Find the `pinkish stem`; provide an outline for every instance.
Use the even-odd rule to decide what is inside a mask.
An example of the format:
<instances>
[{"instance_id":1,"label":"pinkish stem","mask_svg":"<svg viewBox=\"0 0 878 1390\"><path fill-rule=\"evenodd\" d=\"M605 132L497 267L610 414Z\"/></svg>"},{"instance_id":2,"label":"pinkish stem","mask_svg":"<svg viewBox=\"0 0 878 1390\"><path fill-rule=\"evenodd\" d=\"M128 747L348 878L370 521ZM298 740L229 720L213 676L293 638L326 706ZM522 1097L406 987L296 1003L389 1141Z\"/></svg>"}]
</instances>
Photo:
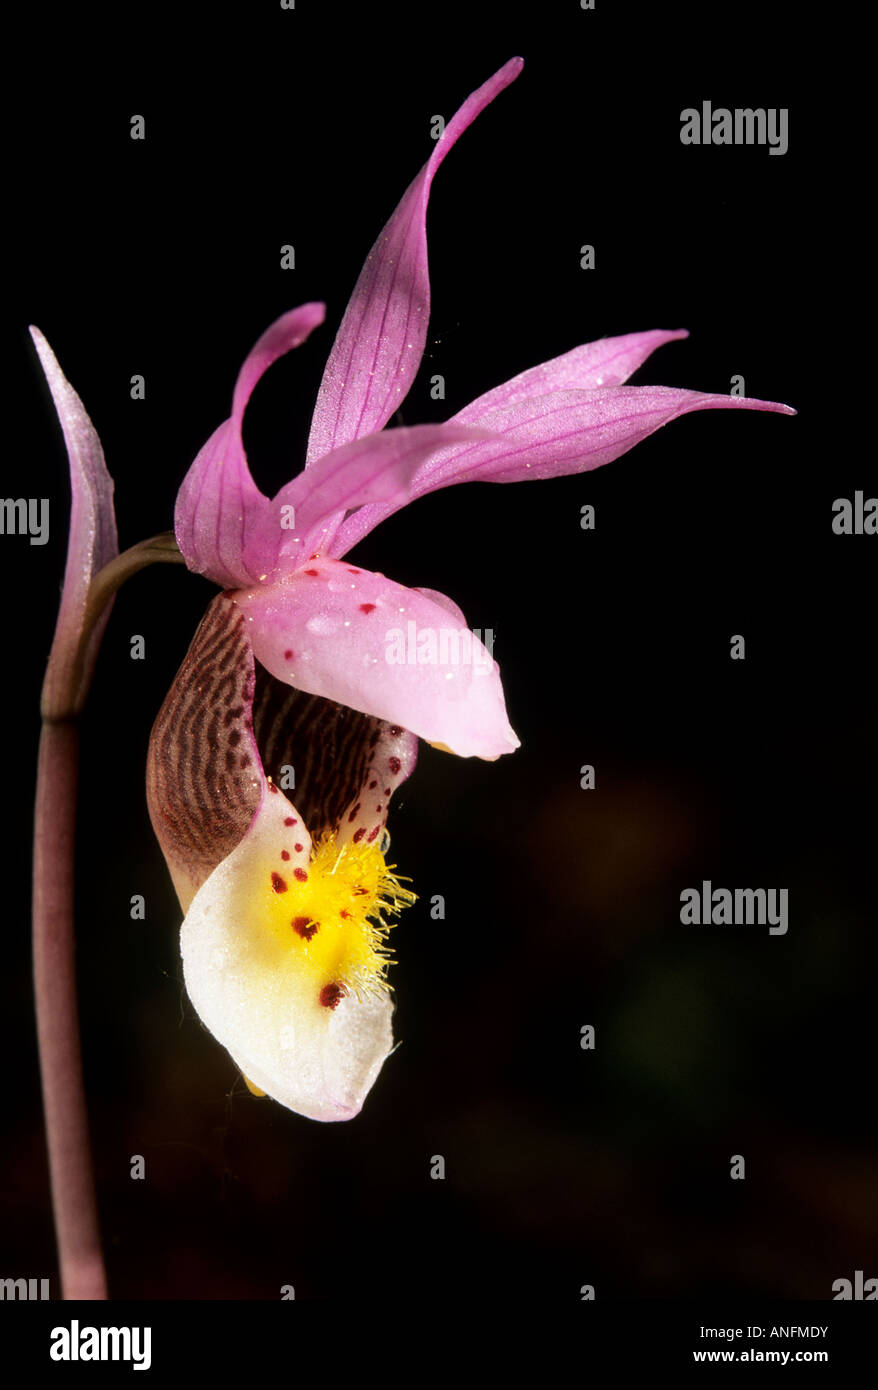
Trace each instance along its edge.
<instances>
[{"instance_id":1,"label":"pinkish stem","mask_svg":"<svg viewBox=\"0 0 878 1390\"><path fill-rule=\"evenodd\" d=\"M70 1300L102 1300L108 1297L99 1230L82 1070L76 985L73 897L74 885L74 845L79 744L78 730L74 720L44 721L39 744L35 815L33 906L33 957L38 1037L51 1184L63 1298Z\"/></svg>"},{"instance_id":2,"label":"pinkish stem","mask_svg":"<svg viewBox=\"0 0 878 1390\"><path fill-rule=\"evenodd\" d=\"M154 562L183 563L172 532L150 538L117 556L92 577L84 610L72 629L59 621L41 697L42 726L39 749L35 810L33 902L33 960L38 1039L52 1197L63 1297L69 1300L102 1300L108 1298L100 1239L82 1071L76 984L74 916L74 868L76 801L79 755L78 716L84 705L102 631L115 592L128 577Z\"/></svg>"}]
</instances>

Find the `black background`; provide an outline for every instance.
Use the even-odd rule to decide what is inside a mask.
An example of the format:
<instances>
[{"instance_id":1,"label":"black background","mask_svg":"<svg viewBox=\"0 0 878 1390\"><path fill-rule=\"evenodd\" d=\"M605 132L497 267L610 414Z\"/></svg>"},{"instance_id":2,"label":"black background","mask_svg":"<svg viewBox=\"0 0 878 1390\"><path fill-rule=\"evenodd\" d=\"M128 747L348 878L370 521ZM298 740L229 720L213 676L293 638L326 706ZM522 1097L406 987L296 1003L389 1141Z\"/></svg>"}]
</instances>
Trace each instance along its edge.
<instances>
[{"instance_id":1,"label":"black background","mask_svg":"<svg viewBox=\"0 0 878 1390\"><path fill-rule=\"evenodd\" d=\"M201 443L228 413L236 371L253 341L280 312L310 298L327 301L328 323L256 388L245 428L254 473L269 494L299 470L325 356L367 250L431 147L428 129L516 52L525 71L461 139L435 179L428 224L433 304L426 359L401 412L405 424L441 419L521 369L603 335L685 326L691 339L659 350L634 379L724 393L741 373L748 395L792 403L798 417L710 411L679 421L595 474L532 485L447 489L394 516L352 553L359 564L453 596L474 628L492 628L519 752L492 765L422 748L419 767L393 804L393 858L422 896L396 931L397 1050L353 1123L321 1126L251 1096L184 996L177 949L178 907L146 814L142 775L150 726L214 587L178 567L157 567L136 577L117 598L83 728L78 927L86 1077L111 1290L118 1299L276 1299L288 1283L300 1298L506 1296L575 1301L586 1282L602 1297L829 1299L833 1280L874 1268L878 1233L873 1090L875 701L871 626L875 539L832 535L832 499L876 490L874 463L856 447L836 385L858 371L839 318L857 284L857 196L809 75L818 46L794 5L538 6L296 6L266 4L82 13L68 33L58 11L12 46L23 84L7 174L15 195L6 407L18 443L5 457L3 495L51 497L51 543L0 539L6 602L4 1092L1 1276L55 1272L29 978L27 867L40 686L64 564L67 460L25 325L40 325L99 430L114 479L122 547L171 526L175 492ZM680 926L679 892L705 878L717 885L789 887L790 930ZM701 104L789 108L790 150L682 146L679 111ZM429 400L432 373L445 375L447 401ZM746 636L746 661L729 660L731 634ZM746 1156L746 1181L729 1180L731 1154ZM129 919L133 893L147 897L147 921ZM131 115L146 116L146 141L129 140ZM145 636L147 660L129 660L131 634ZM146 401L129 400L132 374L146 376ZM296 271L279 270L279 248L295 245ZM596 532L579 529L583 503L596 506ZM596 766L597 790L579 789L582 764ZM146 1181L130 1180L130 1155L146 1157ZM598 1030L593 1054L578 1046L583 1023ZM595 245L597 269L580 270L581 244ZM446 920L430 920L432 894L446 898ZM446 1159L444 1183L428 1176L434 1154Z\"/></svg>"}]
</instances>

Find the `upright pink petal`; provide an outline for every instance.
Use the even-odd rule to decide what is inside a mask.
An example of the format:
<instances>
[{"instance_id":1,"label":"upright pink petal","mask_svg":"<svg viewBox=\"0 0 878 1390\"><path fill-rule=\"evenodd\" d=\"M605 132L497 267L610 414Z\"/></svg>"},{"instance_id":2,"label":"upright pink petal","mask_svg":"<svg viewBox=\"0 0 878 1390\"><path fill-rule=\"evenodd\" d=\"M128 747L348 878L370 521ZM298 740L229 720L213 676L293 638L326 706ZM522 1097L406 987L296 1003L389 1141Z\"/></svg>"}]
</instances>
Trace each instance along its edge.
<instances>
[{"instance_id":1,"label":"upright pink petal","mask_svg":"<svg viewBox=\"0 0 878 1390\"><path fill-rule=\"evenodd\" d=\"M259 379L275 360L306 340L312 330L324 320L325 306L310 302L283 315L258 340L244 362L235 387L232 415L215 431L196 457L178 493L175 511L175 531L178 545L190 569L206 575L222 586L232 588L250 585L269 569L274 554L264 543L264 524L270 503L253 481L246 458L241 431L243 415L252 392Z\"/></svg>"},{"instance_id":2,"label":"upright pink petal","mask_svg":"<svg viewBox=\"0 0 878 1390\"><path fill-rule=\"evenodd\" d=\"M355 566L333 560L317 559L290 574L286 581L235 593L234 600L244 617L255 658L278 680L379 718L461 755L493 759L518 747L518 741L509 724L497 665L483 643L432 597Z\"/></svg>"},{"instance_id":3,"label":"upright pink petal","mask_svg":"<svg viewBox=\"0 0 878 1390\"><path fill-rule=\"evenodd\" d=\"M664 425L685 414L704 409L750 409L795 414L793 408L779 403L657 386L613 386L592 390L562 390L481 412L477 423L489 432L489 439L457 445L428 459L411 483L411 499L451 485L471 481L504 483L548 478L589 471L616 459ZM328 553L339 558L398 507L390 502L364 506L340 525Z\"/></svg>"},{"instance_id":4,"label":"upright pink petal","mask_svg":"<svg viewBox=\"0 0 878 1390\"><path fill-rule=\"evenodd\" d=\"M415 376L423 354L429 314L429 283L426 232L426 213L431 181L442 160L463 132L489 103L518 76L524 62L514 57L475 92L471 94L449 122L421 173L415 178L369 254L348 305L325 370L315 410L307 454L308 464L346 443L381 429L398 409Z\"/></svg>"},{"instance_id":5,"label":"upright pink petal","mask_svg":"<svg viewBox=\"0 0 878 1390\"><path fill-rule=\"evenodd\" d=\"M113 503L113 482L107 470L99 437L78 395L69 384L45 338L36 327L29 328L53 398L68 453L71 488L71 507L66 567L58 620L49 660L43 699L51 707L55 693L60 698L75 685L77 703L85 696L111 605L92 632L81 667L75 670L75 658L82 629L90 583L96 572L117 555L118 545Z\"/></svg>"}]
</instances>

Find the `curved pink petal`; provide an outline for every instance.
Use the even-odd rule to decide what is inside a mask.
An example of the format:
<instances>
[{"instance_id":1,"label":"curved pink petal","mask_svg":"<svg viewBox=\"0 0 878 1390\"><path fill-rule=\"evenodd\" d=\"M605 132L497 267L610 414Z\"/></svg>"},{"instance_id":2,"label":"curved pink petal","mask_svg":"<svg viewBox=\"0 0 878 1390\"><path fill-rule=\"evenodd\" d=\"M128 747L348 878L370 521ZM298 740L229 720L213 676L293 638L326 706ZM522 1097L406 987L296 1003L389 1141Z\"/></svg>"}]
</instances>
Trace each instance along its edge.
<instances>
[{"instance_id":1,"label":"curved pink petal","mask_svg":"<svg viewBox=\"0 0 878 1390\"><path fill-rule=\"evenodd\" d=\"M389 722L460 755L493 759L519 746L507 718L498 668L483 643L458 622L450 622L448 608L422 593L355 566L329 559L317 559L290 574L285 581L234 593L234 600L247 620L250 641L257 660L279 680Z\"/></svg>"},{"instance_id":2,"label":"curved pink petal","mask_svg":"<svg viewBox=\"0 0 878 1390\"><path fill-rule=\"evenodd\" d=\"M452 484L474 481L503 483L555 477L592 470L616 459L657 430L684 414L706 409L751 409L795 415L795 409L780 403L658 386L617 386L588 391L572 390L554 392L481 413L478 423L491 433L487 440L455 446L428 460L411 484L411 500ZM388 502L362 508L341 524L329 549L332 556L340 557L398 507Z\"/></svg>"},{"instance_id":3,"label":"curved pink petal","mask_svg":"<svg viewBox=\"0 0 878 1390\"><path fill-rule=\"evenodd\" d=\"M429 314L429 281L425 222L430 187L437 168L462 133L495 97L518 76L524 61L515 57L468 97L449 122L420 174L415 178L369 253L348 305L329 358L316 403L307 453L308 464L354 439L380 430L397 410L412 383L423 355Z\"/></svg>"},{"instance_id":4,"label":"curved pink petal","mask_svg":"<svg viewBox=\"0 0 878 1390\"><path fill-rule=\"evenodd\" d=\"M616 459L661 427L686 414L706 409L744 409L796 414L792 408L780 403L659 386L617 386L588 391L561 391L486 412L479 421L492 435L487 441L457 446L447 454L427 462L412 487L414 497L452 483L472 480L502 482L549 478L591 470Z\"/></svg>"},{"instance_id":5,"label":"curved pink petal","mask_svg":"<svg viewBox=\"0 0 878 1390\"><path fill-rule=\"evenodd\" d=\"M248 354L239 372L234 389L232 415L239 425L253 390L269 367L282 356L303 343L314 329L322 324L325 318L325 305L321 302L309 302L284 313L264 331Z\"/></svg>"},{"instance_id":6,"label":"curved pink petal","mask_svg":"<svg viewBox=\"0 0 878 1390\"><path fill-rule=\"evenodd\" d=\"M283 314L257 341L241 368L234 391L232 416L217 428L196 457L179 491L175 509L175 535L188 567L225 587L248 586L269 568L274 556L264 541L269 502L252 480L244 449L241 430L243 415L250 396L259 379L274 361L306 340L312 330L324 320L325 306L311 302Z\"/></svg>"},{"instance_id":7,"label":"curved pink petal","mask_svg":"<svg viewBox=\"0 0 878 1390\"><path fill-rule=\"evenodd\" d=\"M590 390L624 384L657 348L669 342L688 338L688 330L653 330L603 339L579 346L564 354L526 370L510 380L477 398L450 419L458 423L475 423L494 409L516 405L531 398L566 389Z\"/></svg>"},{"instance_id":8,"label":"curved pink petal","mask_svg":"<svg viewBox=\"0 0 878 1390\"><path fill-rule=\"evenodd\" d=\"M80 702L87 690L111 605L107 609L91 634L80 669L75 671L76 654L85 614L89 586L95 574L119 553L113 502L114 483L106 467L100 439L78 395L67 380L41 331L33 326L29 329L53 398L68 453L71 489L71 504L67 558L59 613L44 685L44 702L51 707L56 692L61 699L75 685L75 701Z\"/></svg>"},{"instance_id":9,"label":"curved pink petal","mask_svg":"<svg viewBox=\"0 0 878 1390\"><path fill-rule=\"evenodd\" d=\"M443 423L382 431L344 445L299 474L276 495L257 523L263 566L260 573L270 578L280 569L285 573L317 551L325 554L346 512L367 504L385 502L397 509L408 502L411 479L431 455L452 445L487 439L489 434L480 428Z\"/></svg>"}]
</instances>

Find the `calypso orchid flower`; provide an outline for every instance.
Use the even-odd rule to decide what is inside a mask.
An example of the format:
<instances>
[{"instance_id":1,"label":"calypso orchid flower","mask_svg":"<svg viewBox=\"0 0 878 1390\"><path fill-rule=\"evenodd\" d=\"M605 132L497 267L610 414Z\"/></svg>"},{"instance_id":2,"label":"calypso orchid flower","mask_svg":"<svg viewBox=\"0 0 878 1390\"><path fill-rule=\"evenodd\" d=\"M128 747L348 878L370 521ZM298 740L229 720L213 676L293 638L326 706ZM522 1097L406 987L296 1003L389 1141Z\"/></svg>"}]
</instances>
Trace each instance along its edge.
<instances>
[{"instance_id":1,"label":"calypso orchid flower","mask_svg":"<svg viewBox=\"0 0 878 1390\"><path fill-rule=\"evenodd\" d=\"M188 567L220 585L155 724L150 745L147 784L151 817L184 911L181 945L187 991L202 1021L230 1053L252 1088L313 1119L340 1120L356 1115L392 1046L387 933L392 917L414 897L386 862L388 805L394 792L414 768L418 737L459 755L493 759L519 746L508 720L497 666L473 636L468 663L389 662L388 630L413 624L418 632L467 627L454 602L432 590L407 588L347 560L347 552L385 517L427 492L466 481L514 482L582 472L612 461L677 416L703 409L792 410L772 402L625 383L654 349L687 333L655 330L592 342L530 369L474 401L444 424L385 429L415 378L425 346L429 304L425 217L432 176L461 133L521 70L514 58L463 103L378 238L363 268L329 356L313 416L305 468L272 499L261 494L250 475L242 440L242 417L256 382L278 357L302 343L323 320L324 306L310 302L285 314L257 341L238 374L230 416L203 446L180 488L175 515L176 541Z\"/></svg>"}]
</instances>

